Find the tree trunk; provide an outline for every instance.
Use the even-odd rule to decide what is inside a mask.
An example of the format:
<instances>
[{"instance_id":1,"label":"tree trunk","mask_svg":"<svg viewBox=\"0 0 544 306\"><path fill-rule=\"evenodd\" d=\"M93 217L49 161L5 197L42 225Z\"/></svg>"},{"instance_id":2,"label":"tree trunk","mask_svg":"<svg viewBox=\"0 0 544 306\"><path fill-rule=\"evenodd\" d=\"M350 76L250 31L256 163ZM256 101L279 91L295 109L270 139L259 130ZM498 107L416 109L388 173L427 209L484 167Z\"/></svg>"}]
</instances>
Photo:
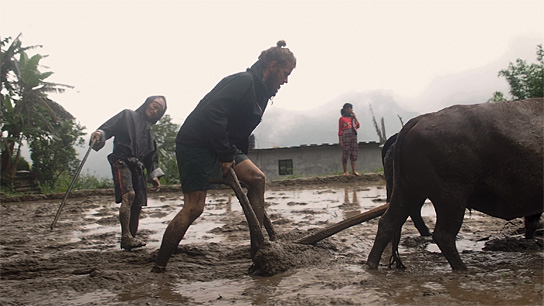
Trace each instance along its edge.
<instances>
[{"instance_id":1,"label":"tree trunk","mask_svg":"<svg viewBox=\"0 0 544 306\"><path fill-rule=\"evenodd\" d=\"M14 175L12 175L13 172L12 167L13 169L12 157L14 146L14 142L3 139L5 150L2 150L1 161L1 175L2 185L8 186L12 187L13 179Z\"/></svg>"}]
</instances>

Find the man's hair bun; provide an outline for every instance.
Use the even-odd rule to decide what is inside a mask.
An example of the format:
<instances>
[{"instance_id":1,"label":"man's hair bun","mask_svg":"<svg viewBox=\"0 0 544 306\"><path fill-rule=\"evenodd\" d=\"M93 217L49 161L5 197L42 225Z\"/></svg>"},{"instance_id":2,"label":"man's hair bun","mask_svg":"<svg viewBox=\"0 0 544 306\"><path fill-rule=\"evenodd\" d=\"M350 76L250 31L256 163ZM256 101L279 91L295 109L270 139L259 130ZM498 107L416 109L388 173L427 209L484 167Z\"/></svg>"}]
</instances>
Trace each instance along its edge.
<instances>
[{"instance_id":1,"label":"man's hair bun","mask_svg":"<svg viewBox=\"0 0 544 306\"><path fill-rule=\"evenodd\" d=\"M274 47L270 47L269 49L262 51L258 59L262 65L266 66L269 62L275 61L281 65L285 65L288 63L292 63L294 68L296 64L296 59L291 51L287 47L286 49L286 44L285 40L279 40Z\"/></svg>"}]
</instances>

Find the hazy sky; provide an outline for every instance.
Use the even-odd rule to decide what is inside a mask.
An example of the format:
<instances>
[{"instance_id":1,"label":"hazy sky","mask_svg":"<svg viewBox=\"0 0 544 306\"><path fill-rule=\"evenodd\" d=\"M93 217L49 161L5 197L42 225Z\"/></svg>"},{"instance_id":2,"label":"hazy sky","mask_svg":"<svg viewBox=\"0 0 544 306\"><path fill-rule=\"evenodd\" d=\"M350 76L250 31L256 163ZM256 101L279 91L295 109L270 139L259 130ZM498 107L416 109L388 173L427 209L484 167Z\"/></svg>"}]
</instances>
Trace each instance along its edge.
<instances>
[{"instance_id":1,"label":"hazy sky","mask_svg":"<svg viewBox=\"0 0 544 306\"><path fill-rule=\"evenodd\" d=\"M274 99L272 109L276 112L312 114L346 93L376 90L387 90L394 94L402 107L418 113L437 110L450 104L435 97L470 92L485 87L484 96L496 89L507 89L505 81L497 77L497 72L519 57L533 62L536 58L536 45L543 42L544 1L511 0L397 1L378 0L348 1L329 0L325 1L190 1L132 0L128 1L72 0L0 0L0 35L16 37L21 32L24 45L44 45L38 53L50 55L43 62L54 74L49 81L72 85L76 88L52 97L70 112L91 132L106 120L124 108L136 109L149 95L166 95L169 112L176 123L181 123L204 95L224 76L244 70L255 62L261 51L274 45L283 38L298 60L296 69ZM331 114L333 128L339 114ZM492 66L487 74L476 72Z\"/></svg>"}]
</instances>

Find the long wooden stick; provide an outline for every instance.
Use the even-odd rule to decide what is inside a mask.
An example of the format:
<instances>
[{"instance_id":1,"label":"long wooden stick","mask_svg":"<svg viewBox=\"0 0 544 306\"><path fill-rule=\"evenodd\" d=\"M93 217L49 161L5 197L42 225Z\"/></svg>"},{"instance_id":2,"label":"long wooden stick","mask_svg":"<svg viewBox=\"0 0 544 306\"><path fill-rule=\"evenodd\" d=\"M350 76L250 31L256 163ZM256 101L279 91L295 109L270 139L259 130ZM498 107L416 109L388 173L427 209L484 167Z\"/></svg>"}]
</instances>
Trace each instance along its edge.
<instances>
[{"instance_id":1,"label":"long wooden stick","mask_svg":"<svg viewBox=\"0 0 544 306\"><path fill-rule=\"evenodd\" d=\"M54 220L51 225L50 227L51 231L52 231L54 227L60 216L62 210L65 204L69 194L75 183L76 179L77 179L84 164L90 152L96 141L95 139L92 139L88 149L75 174L64 197L64 198L59 207L55 216Z\"/></svg>"},{"instance_id":2,"label":"long wooden stick","mask_svg":"<svg viewBox=\"0 0 544 306\"><path fill-rule=\"evenodd\" d=\"M335 224L299 239L295 243L304 244L313 244L321 240L329 237L341 231L350 227L383 215L389 206L389 203L376 207L370 210L352 217L339 222Z\"/></svg>"}]
</instances>

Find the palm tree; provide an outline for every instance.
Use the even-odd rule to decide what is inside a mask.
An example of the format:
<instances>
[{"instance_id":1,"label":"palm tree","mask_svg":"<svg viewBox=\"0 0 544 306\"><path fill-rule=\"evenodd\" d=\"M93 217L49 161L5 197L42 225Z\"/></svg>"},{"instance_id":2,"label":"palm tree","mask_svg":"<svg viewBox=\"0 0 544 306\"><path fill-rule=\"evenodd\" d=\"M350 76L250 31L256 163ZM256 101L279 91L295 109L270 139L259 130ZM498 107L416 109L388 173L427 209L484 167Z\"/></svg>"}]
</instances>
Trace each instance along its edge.
<instances>
[{"instance_id":1,"label":"palm tree","mask_svg":"<svg viewBox=\"0 0 544 306\"><path fill-rule=\"evenodd\" d=\"M15 175L17 162L20 156L20 148L25 140L29 141L55 132L51 122L62 120L74 120L73 116L57 103L48 98L47 94L53 92L61 93L72 86L48 82L46 80L53 72L40 72L40 61L45 57L39 54L29 57L26 51L41 46L22 47L19 34L4 51L3 47L9 43L10 38L4 39L1 43L0 55L1 71L0 78L1 82L0 99L1 107L0 114L2 121L0 139L0 147L2 151L1 162L2 185L11 186Z\"/></svg>"}]
</instances>

